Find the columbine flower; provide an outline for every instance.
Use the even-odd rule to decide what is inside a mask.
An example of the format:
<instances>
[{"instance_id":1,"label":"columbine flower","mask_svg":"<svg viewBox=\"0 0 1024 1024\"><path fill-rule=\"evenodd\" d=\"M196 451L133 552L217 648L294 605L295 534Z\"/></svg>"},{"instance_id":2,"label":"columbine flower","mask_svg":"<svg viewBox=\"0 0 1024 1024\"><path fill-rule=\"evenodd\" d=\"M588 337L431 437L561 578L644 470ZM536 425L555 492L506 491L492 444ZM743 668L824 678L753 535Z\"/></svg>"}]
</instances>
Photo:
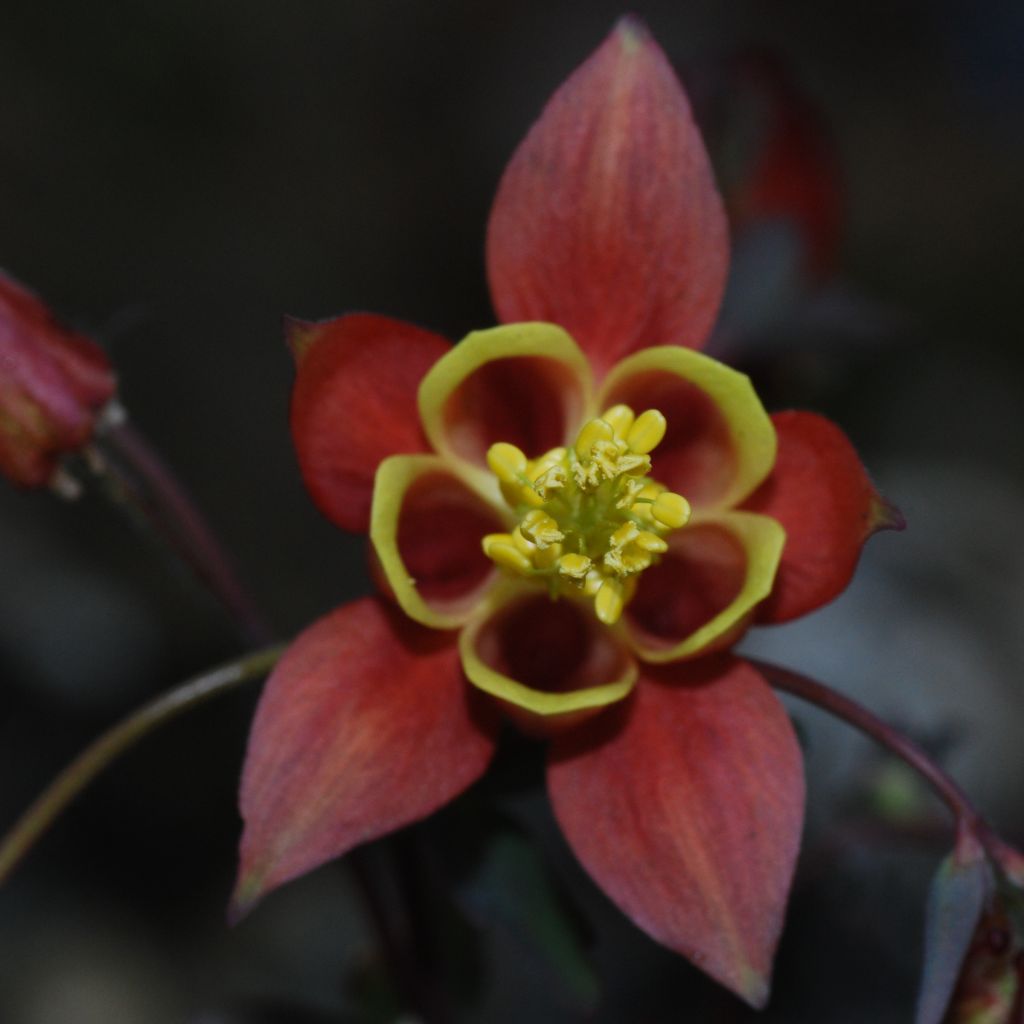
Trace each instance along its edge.
<instances>
[{"instance_id":1,"label":"columbine flower","mask_svg":"<svg viewBox=\"0 0 1024 1024\"><path fill-rule=\"evenodd\" d=\"M115 380L106 356L92 341L61 326L36 296L0 272L0 472L22 487L41 487L52 481L61 454L80 450L91 438L99 412L114 394Z\"/></svg>"},{"instance_id":2,"label":"columbine flower","mask_svg":"<svg viewBox=\"0 0 1024 1024\"><path fill-rule=\"evenodd\" d=\"M369 529L386 598L357 600L316 623L295 642L267 684L252 731L240 798L246 823L234 910L243 913L269 890L363 842L429 814L482 775L494 749L496 705L536 732L552 733L548 775L551 800L566 838L595 881L638 925L756 1005L763 1003L803 822L803 783L799 750L787 715L758 671L726 650L752 621L783 622L829 601L846 585L866 536L892 521L840 430L812 413L766 414L746 377L696 352L712 327L727 269L726 225L706 156L678 82L657 46L637 23L627 19L554 97L505 172L490 219L486 262L500 327L472 334L454 348L434 334L382 317L355 314L320 324L290 323L289 340L298 362L291 426L306 484L322 511L346 530Z\"/></svg>"}]
</instances>

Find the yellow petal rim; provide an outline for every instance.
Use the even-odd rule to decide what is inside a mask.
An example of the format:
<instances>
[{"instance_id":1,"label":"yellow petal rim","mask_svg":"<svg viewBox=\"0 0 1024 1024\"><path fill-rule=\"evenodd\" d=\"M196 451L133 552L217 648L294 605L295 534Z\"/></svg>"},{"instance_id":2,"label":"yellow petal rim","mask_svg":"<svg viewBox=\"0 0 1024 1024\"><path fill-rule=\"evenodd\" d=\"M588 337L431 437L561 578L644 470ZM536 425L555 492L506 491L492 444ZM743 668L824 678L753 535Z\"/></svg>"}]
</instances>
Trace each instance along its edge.
<instances>
[{"instance_id":1,"label":"yellow petal rim","mask_svg":"<svg viewBox=\"0 0 1024 1024\"><path fill-rule=\"evenodd\" d=\"M722 527L739 541L747 555L746 575L740 591L730 604L694 632L677 643L666 646L652 646L644 641L642 634L624 617L624 628L630 647L643 660L653 663L663 663L690 658L713 649L714 642L729 633L771 591L786 539L785 530L778 521L770 517L750 512L732 511L695 516L689 526L713 525Z\"/></svg>"},{"instance_id":2,"label":"yellow petal rim","mask_svg":"<svg viewBox=\"0 0 1024 1024\"><path fill-rule=\"evenodd\" d=\"M731 508L743 501L767 477L775 462L777 443L775 429L748 377L707 356L689 349L675 346L662 346L645 349L621 361L611 370L602 387L599 407L609 404L610 398L630 377L653 372L672 374L692 384L707 394L722 413L737 454L738 463L736 473L729 487L713 504L716 509ZM671 409L663 409L670 423L672 419Z\"/></svg>"},{"instance_id":3,"label":"yellow petal rim","mask_svg":"<svg viewBox=\"0 0 1024 1024\"><path fill-rule=\"evenodd\" d=\"M425 434L436 451L468 467L472 475L488 480L488 486L493 486L493 478L483 460L478 464L467 459L453 448L445 420L445 407L451 397L472 374L490 362L518 357L535 357L551 360L567 368L577 384L578 400L566 410L565 432L572 433L591 409L592 379L588 361L569 334L556 325L538 322L505 325L470 333L432 366L421 382L418 395L419 411ZM526 454L535 457L539 451Z\"/></svg>"},{"instance_id":4,"label":"yellow petal rim","mask_svg":"<svg viewBox=\"0 0 1024 1024\"><path fill-rule=\"evenodd\" d=\"M458 602L458 610L445 611L427 602L419 592L405 565L398 547L398 532L404 500L410 487L426 474L442 474L452 478L462 485L484 505L493 506L445 459L432 455L396 455L383 460L377 470L372 500L369 535L383 571L399 605L409 617L426 626L439 629L452 629L460 627L473 616L485 591L493 584L494 573ZM503 522L506 517L494 508L496 522Z\"/></svg>"},{"instance_id":5,"label":"yellow petal rim","mask_svg":"<svg viewBox=\"0 0 1024 1024\"><path fill-rule=\"evenodd\" d=\"M631 692L637 680L638 666L626 647L623 651L627 664L622 676L607 683L562 693L534 689L490 667L478 656L476 644L481 631L491 619L517 600L539 597L536 589L511 583L494 591L481 611L462 631L459 638L459 648L464 672L471 682L480 689L495 697L540 716L556 716L589 709L598 709L623 699ZM590 616L589 609L581 609L581 615ZM617 642L614 637L608 636L607 642Z\"/></svg>"}]
</instances>

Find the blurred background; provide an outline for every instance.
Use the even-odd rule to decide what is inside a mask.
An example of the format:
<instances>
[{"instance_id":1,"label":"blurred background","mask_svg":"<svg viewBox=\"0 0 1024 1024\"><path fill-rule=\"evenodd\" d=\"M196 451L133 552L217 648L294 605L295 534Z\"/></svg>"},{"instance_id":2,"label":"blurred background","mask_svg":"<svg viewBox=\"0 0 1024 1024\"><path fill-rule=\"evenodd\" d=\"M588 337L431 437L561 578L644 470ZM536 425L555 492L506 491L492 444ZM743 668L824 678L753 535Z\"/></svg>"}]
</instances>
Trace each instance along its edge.
<instances>
[{"instance_id":1,"label":"blurred background","mask_svg":"<svg viewBox=\"0 0 1024 1024\"><path fill-rule=\"evenodd\" d=\"M295 0L291 4L145 0L87 3L6 4L0 41L0 264L111 353L129 414L193 490L282 637L367 587L363 542L333 529L306 499L290 449L286 413L293 370L279 331L282 313L314 319L356 309L390 313L454 337L493 322L482 267L484 225L501 168L550 93L599 43L623 10L613 3ZM910 528L871 541L854 584L840 600L802 623L750 637L748 647L850 692L923 742L967 787L1010 839L1024 841L1024 543L1024 372L1019 313L1024 282L1024 7L1010 0L835 3L649 0L637 8L688 83L734 218L734 276L713 351L750 371L770 407L813 407L839 420ZM808 757L810 818L770 1008L758 1017L629 926L584 877L557 836L540 790L541 749L512 739L493 777L435 823L366 853L364 868L381 876L408 844L465 853L454 875L430 880L455 1020L483 1021L903 1022L911 1018L927 882L950 842L942 813L898 766L817 713L793 706ZM395 1001L346 865L332 865L276 894L237 929L223 924L239 828L234 795L255 685L172 724L128 755L68 812L0 895L0 1019L11 1024L210 1023L396 1020ZM75 505L0 486L0 828L91 738L142 700L241 648L230 621L163 549L91 490Z\"/></svg>"}]
</instances>

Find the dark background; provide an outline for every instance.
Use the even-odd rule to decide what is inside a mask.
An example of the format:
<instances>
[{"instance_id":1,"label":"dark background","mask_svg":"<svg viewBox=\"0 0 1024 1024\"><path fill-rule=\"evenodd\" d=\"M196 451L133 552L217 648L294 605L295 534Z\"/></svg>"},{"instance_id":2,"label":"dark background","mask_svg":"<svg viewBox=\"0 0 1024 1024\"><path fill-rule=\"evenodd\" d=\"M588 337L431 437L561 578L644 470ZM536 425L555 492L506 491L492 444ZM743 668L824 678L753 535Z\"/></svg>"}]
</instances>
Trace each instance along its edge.
<instances>
[{"instance_id":1,"label":"dark background","mask_svg":"<svg viewBox=\"0 0 1024 1024\"><path fill-rule=\"evenodd\" d=\"M131 416L194 491L283 636L366 587L362 544L321 520L301 489L285 426L292 368L279 331L283 312L313 319L360 308L400 316L454 337L492 322L481 261L484 225L500 170L548 95L599 43L622 10L608 2L221 2L4 3L0 31L0 263L108 348ZM1024 838L1024 692L1021 288L1024 227L1024 8L1010 0L852 3L650 2L637 8L686 79L723 97L721 68L750 47L774 55L823 116L843 173L844 234L834 279L776 304L763 331L738 350L775 404L815 407L839 419L911 527L873 540L850 593L814 618L751 643L858 696L931 746L1011 837ZM358 1007L346 978L371 961L373 946L344 868L330 867L278 894L236 931L223 926L238 827L233 795L255 690L197 711L127 756L67 814L0 895L0 1020L15 1023L302 1021L298 1006L334 1020ZM5 825L88 739L141 700L240 649L229 622L162 550L91 491L75 506L3 488L0 496L0 825ZM895 766L800 708L812 798L807 839L767 1022L909 1020L926 883L947 841L939 815ZM538 796L507 796L504 805L538 840L592 924L603 1008L587 1017L524 942L484 922L484 983L467 1020L746 1020L751 1014L624 924L569 862ZM752 273L771 277L771 257Z\"/></svg>"}]
</instances>

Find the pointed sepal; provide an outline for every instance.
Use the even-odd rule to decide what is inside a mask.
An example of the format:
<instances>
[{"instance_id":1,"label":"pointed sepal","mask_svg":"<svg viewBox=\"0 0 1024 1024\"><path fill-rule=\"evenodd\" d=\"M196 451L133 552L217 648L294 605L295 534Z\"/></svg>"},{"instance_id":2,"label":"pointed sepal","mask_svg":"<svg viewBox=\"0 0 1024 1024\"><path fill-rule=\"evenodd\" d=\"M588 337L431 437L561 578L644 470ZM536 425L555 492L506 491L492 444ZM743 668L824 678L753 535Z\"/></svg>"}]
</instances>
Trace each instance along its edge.
<instances>
[{"instance_id":1,"label":"pointed sepal","mask_svg":"<svg viewBox=\"0 0 1024 1024\"><path fill-rule=\"evenodd\" d=\"M267 682L252 726L242 778L240 804L245 826L241 843L239 875L229 915L237 921L271 890L364 842L425 817L455 797L483 773L495 746L491 725L482 719L462 674L453 635L419 627L385 602L367 598L340 608L314 623L290 647Z\"/></svg>"},{"instance_id":2,"label":"pointed sepal","mask_svg":"<svg viewBox=\"0 0 1024 1024\"><path fill-rule=\"evenodd\" d=\"M680 953L753 1006L762 1007L768 999L771 967L791 884L803 821L804 789L801 754L789 717L763 678L749 663L724 655L649 670L629 701L554 741L547 779L555 813L566 839L593 880L620 909L655 940Z\"/></svg>"},{"instance_id":3,"label":"pointed sepal","mask_svg":"<svg viewBox=\"0 0 1024 1024\"><path fill-rule=\"evenodd\" d=\"M598 377L623 356L642 347L670 344L701 348L715 319L724 288L728 259L727 222L707 156L686 97L668 61L645 27L635 18L623 18L603 44L555 93L507 166L492 209L487 238L487 271L496 310L501 322L548 321L564 327L589 356Z\"/></svg>"}]
</instances>

